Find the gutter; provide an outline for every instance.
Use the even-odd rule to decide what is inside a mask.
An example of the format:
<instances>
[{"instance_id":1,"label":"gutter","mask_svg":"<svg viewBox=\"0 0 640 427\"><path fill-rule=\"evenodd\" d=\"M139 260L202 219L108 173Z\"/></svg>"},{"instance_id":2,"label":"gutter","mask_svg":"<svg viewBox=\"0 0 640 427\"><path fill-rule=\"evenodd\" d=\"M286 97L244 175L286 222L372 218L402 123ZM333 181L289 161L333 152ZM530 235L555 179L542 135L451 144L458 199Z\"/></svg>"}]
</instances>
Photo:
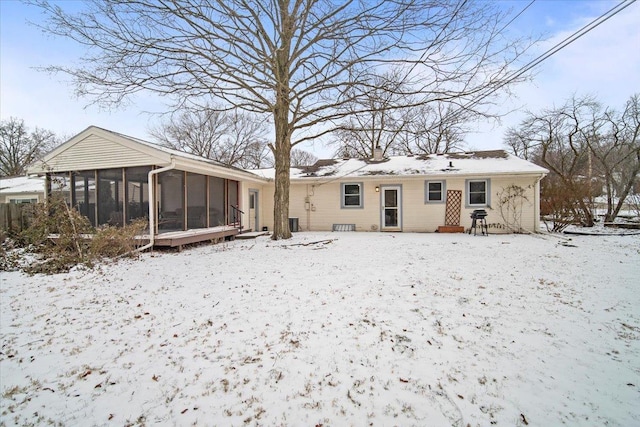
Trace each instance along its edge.
<instances>
[{"instance_id":1,"label":"gutter","mask_svg":"<svg viewBox=\"0 0 640 427\"><path fill-rule=\"evenodd\" d=\"M534 203L534 232L540 233L540 219L541 209L540 205L541 201L540 192L540 183L542 179L547 175L542 173L536 180L534 184L534 196L537 200Z\"/></svg>"},{"instance_id":2,"label":"gutter","mask_svg":"<svg viewBox=\"0 0 640 427\"><path fill-rule=\"evenodd\" d=\"M153 177L158 174L164 172L175 169L176 165L174 156L171 156L171 165L158 169L151 170L148 174L149 215L149 243L137 249L138 252L141 252L154 246L155 238L155 201L154 199L155 187L153 184Z\"/></svg>"}]
</instances>

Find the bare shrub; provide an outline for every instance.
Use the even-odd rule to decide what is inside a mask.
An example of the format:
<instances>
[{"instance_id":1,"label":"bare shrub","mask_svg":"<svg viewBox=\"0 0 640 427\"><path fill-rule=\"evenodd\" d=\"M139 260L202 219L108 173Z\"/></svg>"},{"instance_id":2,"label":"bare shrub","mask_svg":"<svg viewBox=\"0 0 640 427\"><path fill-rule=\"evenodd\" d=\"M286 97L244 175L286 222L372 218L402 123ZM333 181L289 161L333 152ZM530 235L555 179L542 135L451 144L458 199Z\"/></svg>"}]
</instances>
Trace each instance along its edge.
<instances>
[{"instance_id":1,"label":"bare shrub","mask_svg":"<svg viewBox=\"0 0 640 427\"><path fill-rule=\"evenodd\" d=\"M80 214L77 210L70 208L62 197L54 195L45 202L33 205L33 218L30 226L21 233L19 240L28 251L39 255L39 260L25 267L25 271L32 273L45 273L52 274L66 271L74 265L89 263L87 237L93 230L88 219Z\"/></svg>"},{"instance_id":2,"label":"bare shrub","mask_svg":"<svg viewBox=\"0 0 640 427\"><path fill-rule=\"evenodd\" d=\"M526 201L530 205L529 199L526 195L526 189L516 185L511 185L502 189L498 194L498 199L499 210L504 223L512 232L519 233L523 232L522 223L523 206Z\"/></svg>"},{"instance_id":3,"label":"bare shrub","mask_svg":"<svg viewBox=\"0 0 640 427\"><path fill-rule=\"evenodd\" d=\"M136 238L144 233L148 226L146 219L138 219L123 227L107 226L98 229L91 240L91 244L89 250L90 255L95 259L104 258L113 258L123 256L135 255L136 248L140 246L141 239Z\"/></svg>"},{"instance_id":4,"label":"bare shrub","mask_svg":"<svg viewBox=\"0 0 640 427\"><path fill-rule=\"evenodd\" d=\"M545 222L551 221L552 226L547 228L554 232L561 232L570 225L575 224L584 224L588 223L588 219L583 216L584 211L580 208L580 204L577 202L576 197L585 199L583 196L587 190L587 185L581 186L579 192L576 185L573 189L568 189L564 182L557 175L548 175L541 183L541 214Z\"/></svg>"},{"instance_id":5,"label":"bare shrub","mask_svg":"<svg viewBox=\"0 0 640 427\"><path fill-rule=\"evenodd\" d=\"M20 253L15 247L15 241L5 236L7 235L0 231L0 271L16 271L19 267Z\"/></svg>"},{"instance_id":6,"label":"bare shrub","mask_svg":"<svg viewBox=\"0 0 640 427\"><path fill-rule=\"evenodd\" d=\"M74 266L81 265L91 268L96 261L107 258L112 258L134 253L139 241L136 237L141 234L147 227L146 220L139 220L123 227L106 226L94 229L87 218L82 215L76 209L70 208L63 198L54 195L45 203L33 204L33 219L30 226L19 237L18 242L25 251L37 254L36 260L25 266L24 271L31 274L41 273L48 274L54 274L67 271Z\"/></svg>"}]
</instances>

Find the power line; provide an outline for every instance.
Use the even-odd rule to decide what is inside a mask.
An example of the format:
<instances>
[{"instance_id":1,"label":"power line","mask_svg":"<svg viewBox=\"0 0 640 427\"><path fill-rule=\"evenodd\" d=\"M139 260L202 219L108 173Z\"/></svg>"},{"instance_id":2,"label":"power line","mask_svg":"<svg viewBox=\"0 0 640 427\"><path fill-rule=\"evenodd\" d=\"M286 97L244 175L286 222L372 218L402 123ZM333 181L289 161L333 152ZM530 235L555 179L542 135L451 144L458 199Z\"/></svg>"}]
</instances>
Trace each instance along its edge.
<instances>
[{"instance_id":1,"label":"power line","mask_svg":"<svg viewBox=\"0 0 640 427\"><path fill-rule=\"evenodd\" d=\"M503 31L520 16L537 0L531 0L529 4L528 4L517 14L508 22L505 24L499 32L500 33Z\"/></svg>"},{"instance_id":2,"label":"power line","mask_svg":"<svg viewBox=\"0 0 640 427\"><path fill-rule=\"evenodd\" d=\"M521 68L521 69L514 72L503 81L494 87L487 90L487 92L460 108L467 109L477 104L482 100L507 84L512 82L526 72L530 70L559 51L583 36L611 18L637 1L635 0L624 0L600 16L578 30Z\"/></svg>"},{"instance_id":3,"label":"power line","mask_svg":"<svg viewBox=\"0 0 640 427\"><path fill-rule=\"evenodd\" d=\"M437 36L434 38L434 42L437 41L447 28L455 19L458 14L459 10L467 4L468 0L463 1L458 9L457 7L455 11L451 16L448 22L444 27L440 29ZM400 81L402 83L408 78L418 65L418 64L422 62L427 54L429 49L427 47L418 60L414 62L412 66L406 72L404 76ZM531 0L527 5L501 28L497 33L501 33L503 31L530 7L536 0Z\"/></svg>"}]
</instances>

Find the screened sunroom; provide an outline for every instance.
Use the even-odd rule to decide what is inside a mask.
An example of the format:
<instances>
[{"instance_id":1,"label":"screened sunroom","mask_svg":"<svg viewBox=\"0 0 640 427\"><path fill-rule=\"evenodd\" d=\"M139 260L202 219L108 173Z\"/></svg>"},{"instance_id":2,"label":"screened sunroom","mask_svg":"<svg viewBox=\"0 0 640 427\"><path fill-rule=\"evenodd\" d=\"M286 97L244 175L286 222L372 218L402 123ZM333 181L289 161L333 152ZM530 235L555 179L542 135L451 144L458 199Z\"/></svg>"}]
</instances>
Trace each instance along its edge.
<instances>
[{"instance_id":1,"label":"screened sunroom","mask_svg":"<svg viewBox=\"0 0 640 427\"><path fill-rule=\"evenodd\" d=\"M218 231L226 238L243 230L243 221L248 221L254 229L259 226L258 208L250 205L250 193L255 199L266 180L246 171L226 166L211 160L172 150L130 137L92 126L54 150L29 168L29 174L47 175L47 195L58 194L88 219L93 226L111 225L120 226L139 218L146 218L151 228L149 233L152 243L172 246L212 239Z\"/></svg>"},{"instance_id":2,"label":"screened sunroom","mask_svg":"<svg viewBox=\"0 0 640 427\"><path fill-rule=\"evenodd\" d=\"M57 193L63 196L68 204L87 217L93 226L108 225L120 226L140 218L149 219L149 191L148 176L155 167L149 166L102 169L80 171L51 173L47 174L47 193L51 195ZM214 227L226 225L239 226L241 222L239 203L239 181L178 170L171 170L152 175L154 198L157 207L154 220L155 233Z\"/></svg>"}]
</instances>

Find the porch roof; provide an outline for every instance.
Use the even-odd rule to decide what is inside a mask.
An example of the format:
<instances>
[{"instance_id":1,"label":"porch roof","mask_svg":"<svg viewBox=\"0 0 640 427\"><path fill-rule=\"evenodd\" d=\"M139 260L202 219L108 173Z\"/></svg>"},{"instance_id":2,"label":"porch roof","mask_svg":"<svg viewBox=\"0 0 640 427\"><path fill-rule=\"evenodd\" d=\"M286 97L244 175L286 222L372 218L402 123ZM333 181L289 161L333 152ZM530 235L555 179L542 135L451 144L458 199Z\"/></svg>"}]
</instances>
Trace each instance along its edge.
<instances>
[{"instance_id":1,"label":"porch roof","mask_svg":"<svg viewBox=\"0 0 640 427\"><path fill-rule=\"evenodd\" d=\"M42 159L33 163L28 169L28 173L32 175L43 175L47 172L66 172L80 170L102 169L153 165L165 167L175 161L176 169L217 176L230 179L255 181L264 182L263 178L249 171L235 167L226 165L216 161L165 147L134 137L94 126L89 127L53 150Z\"/></svg>"}]
</instances>

